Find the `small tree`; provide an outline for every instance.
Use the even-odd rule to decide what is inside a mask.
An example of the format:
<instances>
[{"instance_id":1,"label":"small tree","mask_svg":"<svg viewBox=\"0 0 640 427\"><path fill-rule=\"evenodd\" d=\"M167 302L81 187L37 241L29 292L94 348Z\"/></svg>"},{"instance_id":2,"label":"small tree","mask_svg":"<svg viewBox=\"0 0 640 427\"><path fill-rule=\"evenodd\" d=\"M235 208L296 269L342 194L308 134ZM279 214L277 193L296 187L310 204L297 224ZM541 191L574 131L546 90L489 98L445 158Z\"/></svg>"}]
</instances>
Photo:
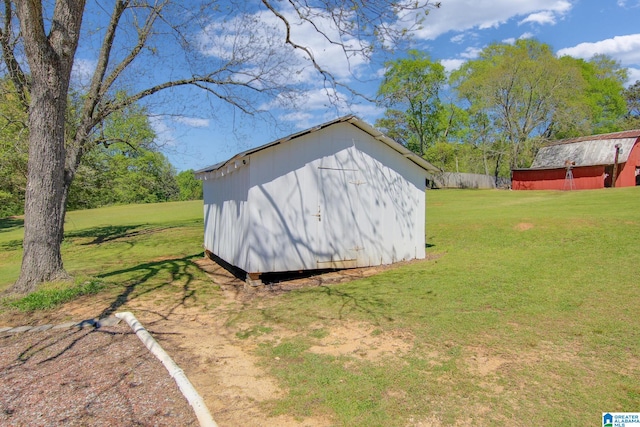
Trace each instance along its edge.
<instances>
[{"instance_id":1,"label":"small tree","mask_svg":"<svg viewBox=\"0 0 640 427\"><path fill-rule=\"evenodd\" d=\"M440 98L440 89L446 81L444 68L440 63L431 61L428 55L418 51L412 50L407 58L388 63L384 79L378 91L379 104L386 107L385 116L376 122L376 126L385 130L387 134L405 145L413 151L423 156L428 148L436 142L446 126L446 121L443 125L443 108Z\"/></svg>"},{"instance_id":2,"label":"small tree","mask_svg":"<svg viewBox=\"0 0 640 427\"><path fill-rule=\"evenodd\" d=\"M202 181L195 178L195 175L193 170L190 169L185 171L178 173L176 179L179 190L179 200L197 200L203 198L203 188Z\"/></svg>"}]
</instances>

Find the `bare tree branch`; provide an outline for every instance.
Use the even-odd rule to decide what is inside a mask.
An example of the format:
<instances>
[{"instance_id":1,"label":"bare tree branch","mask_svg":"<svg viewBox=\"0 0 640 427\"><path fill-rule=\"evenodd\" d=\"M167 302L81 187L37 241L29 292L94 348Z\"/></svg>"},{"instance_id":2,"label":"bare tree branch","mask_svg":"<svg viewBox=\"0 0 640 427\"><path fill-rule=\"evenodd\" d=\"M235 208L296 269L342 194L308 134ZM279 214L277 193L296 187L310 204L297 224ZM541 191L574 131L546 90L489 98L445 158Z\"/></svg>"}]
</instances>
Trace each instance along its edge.
<instances>
[{"instance_id":1,"label":"bare tree branch","mask_svg":"<svg viewBox=\"0 0 640 427\"><path fill-rule=\"evenodd\" d=\"M9 0L4 0L4 14L3 27L0 31L0 45L2 48L3 59L7 67L11 79L17 92L24 111L28 111L28 98L27 96L29 83L28 79L16 58L15 50L20 37L13 38L13 14L12 2Z\"/></svg>"}]
</instances>

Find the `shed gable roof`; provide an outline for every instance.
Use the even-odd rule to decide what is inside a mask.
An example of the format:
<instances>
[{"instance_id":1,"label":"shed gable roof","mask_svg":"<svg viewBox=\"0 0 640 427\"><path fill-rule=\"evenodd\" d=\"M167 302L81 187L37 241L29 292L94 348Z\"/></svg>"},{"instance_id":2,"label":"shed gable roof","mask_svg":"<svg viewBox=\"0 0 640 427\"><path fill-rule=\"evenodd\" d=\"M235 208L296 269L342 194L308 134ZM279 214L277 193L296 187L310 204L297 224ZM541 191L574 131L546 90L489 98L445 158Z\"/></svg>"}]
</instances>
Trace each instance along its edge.
<instances>
[{"instance_id":1,"label":"shed gable roof","mask_svg":"<svg viewBox=\"0 0 640 427\"><path fill-rule=\"evenodd\" d=\"M640 130L635 130L560 140L551 143L539 149L530 169L553 169L564 168L567 161L574 162L576 167L614 164L615 158L615 146L619 143L622 150L618 158L619 163L625 163L633 147L640 136Z\"/></svg>"},{"instance_id":2,"label":"shed gable roof","mask_svg":"<svg viewBox=\"0 0 640 427\"><path fill-rule=\"evenodd\" d=\"M348 123L360 129L371 136L376 140L388 146L401 154L406 158L428 172L433 173L441 172L441 170L432 164L411 151L360 119L354 115L348 115L339 118L282 138L237 154L227 160L196 171L195 175L216 171L236 162L252 154L311 133L316 132L333 125L341 123Z\"/></svg>"}]
</instances>

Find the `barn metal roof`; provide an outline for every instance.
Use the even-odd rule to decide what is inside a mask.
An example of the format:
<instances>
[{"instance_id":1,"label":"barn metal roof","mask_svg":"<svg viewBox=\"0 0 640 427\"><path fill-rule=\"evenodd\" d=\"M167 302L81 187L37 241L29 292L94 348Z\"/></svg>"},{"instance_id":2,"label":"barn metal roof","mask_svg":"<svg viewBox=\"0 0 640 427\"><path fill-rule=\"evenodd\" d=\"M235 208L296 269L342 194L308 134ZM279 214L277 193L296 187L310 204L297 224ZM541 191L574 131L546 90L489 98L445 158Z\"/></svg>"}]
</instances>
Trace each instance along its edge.
<instances>
[{"instance_id":1,"label":"barn metal roof","mask_svg":"<svg viewBox=\"0 0 640 427\"><path fill-rule=\"evenodd\" d=\"M339 123L349 123L359 128L373 137L401 154L406 158L419 166L428 172L435 173L441 172L441 170L432 164L411 151L360 119L354 115L347 115L288 136L279 139L260 146L237 154L225 161L195 171L195 175L216 171L223 168L228 165L233 164L246 157L258 152L280 144L320 130Z\"/></svg>"},{"instance_id":2,"label":"barn metal roof","mask_svg":"<svg viewBox=\"0 0 640 427\"><path fill-rule=\"evenodd\" d=\"M633 130L629 130L611 133L602 134L570 138L554 141L545 145L547 146L563 144L567 144L586 141L593 140L623 139L628 138L636 138L640 137L640 129Z\"/></svg>"},{"instance_id":3,"label":"barn metal roof","mask_svg":"<svg viewBox=\"0 0 640 427\"><path fill-rule=\"evenodd\" d=\"M627 131L581 137L555 141L541 148L538 152L532 164L530 169L556 169L565 167L567 161L574 162L576 167L584 166L607 165L614 164L616 145L620 143L621 151L618 158L619 163L626 162L630 153L640 134L640 129Z\"/></svg>"}]
</instances>

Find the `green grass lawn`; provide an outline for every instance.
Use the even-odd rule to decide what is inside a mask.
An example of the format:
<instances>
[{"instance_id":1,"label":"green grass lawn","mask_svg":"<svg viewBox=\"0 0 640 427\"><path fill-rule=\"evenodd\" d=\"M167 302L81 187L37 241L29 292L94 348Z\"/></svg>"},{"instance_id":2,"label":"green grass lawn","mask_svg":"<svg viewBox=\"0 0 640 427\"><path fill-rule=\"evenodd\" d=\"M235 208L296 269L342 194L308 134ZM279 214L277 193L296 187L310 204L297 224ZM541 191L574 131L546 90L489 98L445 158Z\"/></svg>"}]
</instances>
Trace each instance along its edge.
<instances>
[{"instance_id":1,"label":"green grass lawn","mask_svg":"<svg viewBox=\"0 0 640 427\"><path fill-rule=\"evenodd\" d=\"M201 281L207 277L189 260L203 256L202 242L203 238L202 201L191 201L154 204L118 206L82 211L72 211L67 214L65 226L65 238L62 247L64 265L68 272L76 278L74 292L84 293L87 282L101 286L89 286L89 291L93 292L99 288L112 294L122 302L135 296L150 293L161 299L160 290L170 290L178 284L184 288L196 278ZM0 291L9 287L19 274L22 245L22 219L18 218L0 219ZM46 307L64 297L60 293L69 294L68 284L51 284L43 287L43 291L26 301L27 308L35 297L35 307L41 304Z\"/></svg>"},{"instance_id":2,"label":"green grass lawn","mask_svg":"<svg viewBox=\"0 0 640 427\"><path fill-rule=\"evenodd\" d=\"M245 311L239 321L269 327L280 326L297 332L293 337L260 344L266 365L290 391L287 398L273 403L273 411L300 415L328 414L340 425L479 425L598 425L602 411L638 411L640 407L640 293L637 274L640 263L640 187L605 191L559 192L462 191L432 191L427 193L427 252L440 258L398 268L370 278L336 286L311 288L289 293L267 307ZM322 355L310 350L320 341L312 334L320 328L329 330L337 324L362 323L374 325L376 334L412 336L412 348L402 356L363 361L348 355Z\"/></svg>"},{"instance_id":3,"label":"green grass lawn","mask_svg":"<svg viewBox=\"0 0 640 427\"><path fill-rule=\"evenodd\" d=\"M274 297L253 299L229 316L228 325L240 340L253 340L264 367L279 380L287 396L265 403L270 413L330 418L336 425L387 426L426 425L600 425L602 411L640 411L640 296L638 270L640 263L640 187L592 191L542 192L440 190L427 192L427 237L429 260L408 264L365 279L337 285L306 288ZM202 253L202 202L114 207L69 213L63 255L69 273L101 282L104 291L151 296L162 291L188 292L184 285L203 276L189 261ZM353 326L368 332L369 338L398 339L407 345L402 351L373 358L355 354L330 354L314 351L337 329ZM0 290L8 287L19 271L21 220L0 219ZM206 293L200 295L200 303L206 304ZM214 287L209 298L218 300ZM173 289L168 283L183 283Z\"/></svg>"}]
</instances>

